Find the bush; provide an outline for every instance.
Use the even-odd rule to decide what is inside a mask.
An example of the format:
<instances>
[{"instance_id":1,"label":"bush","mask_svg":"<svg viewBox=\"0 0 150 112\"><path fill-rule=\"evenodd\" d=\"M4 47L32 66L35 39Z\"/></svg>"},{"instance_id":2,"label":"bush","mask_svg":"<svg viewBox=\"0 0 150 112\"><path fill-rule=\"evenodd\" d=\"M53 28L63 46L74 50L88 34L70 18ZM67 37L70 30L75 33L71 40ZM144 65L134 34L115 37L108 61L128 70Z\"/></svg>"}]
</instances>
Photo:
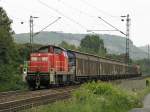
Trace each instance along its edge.
<instances>
[{"instance_id":1,"label":"bush","mask_svg":"<svg viewBox=\"0 0 150 112\"><path fill-rule=\"evenodd\" d=\"M139 102L137 95L132 93L132 94L125 91L119 88L115 87L110 84L102 83L98 83L92 82L94 83L90 83L83 85L82 89L79 89L81 90L75 92L74 95L75 99L79 101L77 102L84 102L84 104L90 103L90 106L95 108L102 107L100 110L96 110L99 112L99 111L106 112L104 111L111 112L120 112L120 109L123 112L128 110L136 106L140 107L142 105ZM97 107L94 106L98 105L97 106ZM90 97L91 96L93 97Z\"/></svg>"},{"instance_id":2,"label":"bush","mask_svg":"<svg viewBox=\"0 0 150 112\"><path fill-rule=\"evenodd\" d=\"M43 106L38 109L36 109L36 111L41 112L126 112L132 108L137 107L141 107L142 105L140 101L140 99L139 94L131 92L128 92L118 87L112 85L108 83L97 83L93 82L91 83L83 84L79 89L74 92L73 93L72 99L71 99L68 101L60 101L53 104L47 106ZM33 110L32 110L33 112L35 111Z\"/></svg>"},{"instance_id":3,"label":"bush","mask_svg":"<svg viewBox=\"0 0 150 112\"><path fill-rule=\"evenodd\" d=\"M4 64L0 66L0 91L8 91L25 89L26 87L24 83L22 81L22 76L16 71L18 71L14 65L12 65Z\"/></svg>"}]
</instances>

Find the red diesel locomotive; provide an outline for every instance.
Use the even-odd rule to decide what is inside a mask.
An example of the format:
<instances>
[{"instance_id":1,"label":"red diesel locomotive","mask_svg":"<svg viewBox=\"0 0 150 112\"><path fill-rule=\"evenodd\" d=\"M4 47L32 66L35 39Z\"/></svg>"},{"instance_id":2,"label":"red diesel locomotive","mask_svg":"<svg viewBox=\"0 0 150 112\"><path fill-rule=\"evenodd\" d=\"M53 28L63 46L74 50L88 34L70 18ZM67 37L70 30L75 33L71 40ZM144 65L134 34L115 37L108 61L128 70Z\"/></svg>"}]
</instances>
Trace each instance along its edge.
<instances>
[{"instance_id":1,"label":"red diesel locomotive","mask_svg":"<svg viewBox=\"0 0 150 112\"><path fill-rule=\"evenodd\" d=\"M48 45L48 46L41 47L37 52L33 53L31 53L30 58L27 65L27 69L26 80L30 88L38 88L42 86L48 87L50 85L54 85L67 84L79 82L79 83L84 82L90 80L109 80L113 79L126 78L140 76L141 74L140 70L138 66L133 66L122 63L122 62L93 55L65 49L57 46L52 45Z\"/></svg>"},{"instance_id":2,"label":"red diesel locomotive","mask_svg":"<svg viewBox=\"0 0 150 112\"><path fill-rule=\"evenodd\" d=\"M28 65L27 72L26 81L28 82L29 86L33 88L38 87L40 87L40 85L47 86L50 84L62 83L63 82L59 82L63 79L61 78L67 79L68 73L68 62L67 51L66 53L65 49L54 46L44 46L39 49L38 52L34 53L31 53L30 57L30 61L28 61Z\"/></svg>"}]
</instances>

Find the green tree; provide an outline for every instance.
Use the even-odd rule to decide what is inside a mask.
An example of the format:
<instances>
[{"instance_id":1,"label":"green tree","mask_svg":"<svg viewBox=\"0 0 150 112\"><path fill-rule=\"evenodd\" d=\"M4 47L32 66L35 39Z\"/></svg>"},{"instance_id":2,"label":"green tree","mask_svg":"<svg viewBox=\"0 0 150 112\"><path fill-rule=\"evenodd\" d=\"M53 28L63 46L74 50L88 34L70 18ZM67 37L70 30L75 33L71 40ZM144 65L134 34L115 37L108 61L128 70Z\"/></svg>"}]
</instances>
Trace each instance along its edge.
<instances>
[{"instance_id":1,"label":"green tree","mask_svg":"<svg viewBox=\"0 0 150 112\"><path fill-rule=\"evenodd\" d=\"M30 51L30 44L26 43L27 44L17 44L17 48L18 52L21 57L20 59L20 63L24 63L23 62L28 60L29 59Z\"/></svg>"},{"instance_id":2,"label":"green tree","mask_svg":"<svg viewBox=\"0 0 150 112\"><path fill-rule=\"evenodd\" d=\"M17 50L16 45L13 40L13 36L12 36L14 32L13 31L11 27L11 24L12 22L8 17L5 11L1 6L0 8L0 91L16 89L20 88L21 80L21 75L19 75L19 68L18 70L19 64L19 60L22 58L20 58Z\"/></svg>"},{"instance_id":3,"label":"green tree","mask_svg":"<svg viewBox=\"0 0 150 112\"><path fill-rule=\"evenodd\" d=\"M102 39L100 39L99 35L86 35L85 38L82 39L80 45L80 51L81 51L94 54L102 56L105 56L107 52L106 48L104 47L104 43Z\"/></svg>"},{"instance_id":4,"label":"green tree","mask_svg":"<svg viewBox=\"0 0 150 112\"><path fill-rule=\"evenodd\" d=\"M18 59L18 55L17 51L15 47L15 45L13 41L13 36L12 38L13 30L11 28L11 24L12 22L8 17L5 11L1 6L0 9L0 64L9 64L13 62L11 61L16 61Z\"/></svg>"}]
</instances>

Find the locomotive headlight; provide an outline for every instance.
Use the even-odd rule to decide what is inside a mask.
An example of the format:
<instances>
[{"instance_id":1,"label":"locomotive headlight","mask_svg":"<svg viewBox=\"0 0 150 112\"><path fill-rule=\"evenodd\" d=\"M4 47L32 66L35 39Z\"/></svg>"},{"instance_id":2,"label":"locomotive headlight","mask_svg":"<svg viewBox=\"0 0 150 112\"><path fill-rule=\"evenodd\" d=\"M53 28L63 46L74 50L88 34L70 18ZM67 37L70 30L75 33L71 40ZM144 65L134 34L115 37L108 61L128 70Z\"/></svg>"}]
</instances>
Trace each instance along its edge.
<instances>
[{"instance_id":1,"label":"locomotive headlight","mask_svg":"<svg viewBox=\"0 0 150 112\"><path fill-rule=\"evenodd\" d=\"M37 61L38 60L37 57L31 57L31 61Z\"/></svg>"},{"instance_id":2,"label":"locomotive headlight","mask_svg":"<svg viewBox=\"0 0 150 112\"><path fill-rule=\"evenodd\" d=\"M48 57L42 57L42 61L48 61Z\"/></svg>"}]
</instances>

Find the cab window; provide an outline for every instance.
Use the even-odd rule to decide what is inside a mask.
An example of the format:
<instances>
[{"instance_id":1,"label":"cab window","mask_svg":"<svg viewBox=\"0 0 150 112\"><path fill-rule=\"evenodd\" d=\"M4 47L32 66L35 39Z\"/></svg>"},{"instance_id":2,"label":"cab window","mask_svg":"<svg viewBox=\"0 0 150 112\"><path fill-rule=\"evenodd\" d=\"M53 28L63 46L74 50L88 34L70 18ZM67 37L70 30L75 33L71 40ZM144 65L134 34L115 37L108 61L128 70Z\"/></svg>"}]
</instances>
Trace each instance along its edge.
<instances>
[{"instance_id":1,"label":"cab window","mask_svg":"<svg viewBox=\"0 0 150 112\"><path fill-rule=\"evenodd\" d=\"M48 53L49 51L49 47L44 47L42 48L41 48L37 51L40 53Z\"/></svg>"},{"instance_id":2,"label":"cab window","mask_svg":"<svg viewBox=\"0 0 150 112\"><path fill-rule=\"evenodd\" d=\"M58 48L54 48L54 53L57 54L61 54L62 53L62 49Z\"/></svg>"}]
</instances>

